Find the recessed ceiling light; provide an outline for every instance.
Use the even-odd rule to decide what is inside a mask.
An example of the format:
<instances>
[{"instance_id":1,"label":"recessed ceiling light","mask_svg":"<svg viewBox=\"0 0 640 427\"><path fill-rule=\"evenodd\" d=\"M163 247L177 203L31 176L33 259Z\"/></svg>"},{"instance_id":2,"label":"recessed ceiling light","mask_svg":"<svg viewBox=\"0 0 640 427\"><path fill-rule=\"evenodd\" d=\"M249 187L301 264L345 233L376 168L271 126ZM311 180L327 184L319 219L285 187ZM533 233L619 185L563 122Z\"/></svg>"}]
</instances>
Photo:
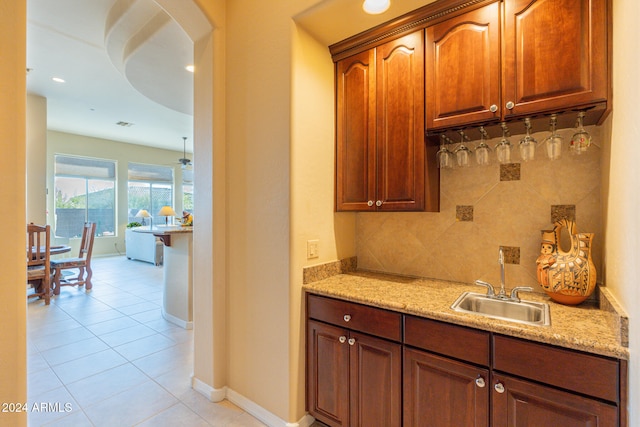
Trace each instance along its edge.
<instances>
[{"instance_id":1,"label":"recessed ceiling light","mask_svg":"<svg viewBox=\"0 0 640 427\"><path fill-rule=\"evenodd\" d=\"M364 11L369 14L380 14L386 11L390 6L390 0L364 0L363 7L362 5Z\"/></svg>"},{"instance_id":2,"label":"recessed ceiling light","mask_svg":"<svg viewBox=\"0 0 640 427\"><path fill-rule=\"evenodd\" d=\"M186 67L184 68L188 71L193 73L195 69L195 66L193 65L189 65L185 66Z\"/></svg>"},{"instance_id":3,"label":"recessed ceiling light","mask_svg":"<svg viewBox=\"0 0 640 427\"><path fill-rule=\"evenodd\" d=\"M52 80L57 83L65 83L65 80L61 78L57 77L53 77Z\"/></svg>"}]
</instances>

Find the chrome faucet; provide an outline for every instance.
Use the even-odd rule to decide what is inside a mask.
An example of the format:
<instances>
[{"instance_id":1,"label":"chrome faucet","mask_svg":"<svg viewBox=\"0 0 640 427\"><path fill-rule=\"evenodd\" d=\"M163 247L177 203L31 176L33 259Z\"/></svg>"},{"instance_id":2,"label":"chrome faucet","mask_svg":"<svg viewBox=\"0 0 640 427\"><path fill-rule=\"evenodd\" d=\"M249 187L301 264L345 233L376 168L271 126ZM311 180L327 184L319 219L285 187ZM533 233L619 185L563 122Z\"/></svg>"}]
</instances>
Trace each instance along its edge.
<instances>
[{"instance_id":1,"label":"chrome faucet","mask_svg":"<svg viewBox=\"0 0 640 427\"><path fill-rule=\"evenodd\" d=\"M504 298L506 297L505 293L505 268L503 248L501 246L499 249L499 256L498 261L500 265L500 290L498 294L496 295L500 298Z\"/></svg>"},{"instance_id":2,"label":"chrome faucet","mask_svg":"<svg viewBox=\"0 0 640 427\"><path fill-rule=\"evenodd\" d=\"M486 296L490 298L521 302L517 292L524 291L532 292L534 288L522 286L514 287L511 291L510 295L506 295L505 284L505 266L503 249L500 246L498 261L500 265L500 289L497 294L492 284L481 280L475 280L476 285L487 287L487 292Z\"/></svg>"}]
</instances>

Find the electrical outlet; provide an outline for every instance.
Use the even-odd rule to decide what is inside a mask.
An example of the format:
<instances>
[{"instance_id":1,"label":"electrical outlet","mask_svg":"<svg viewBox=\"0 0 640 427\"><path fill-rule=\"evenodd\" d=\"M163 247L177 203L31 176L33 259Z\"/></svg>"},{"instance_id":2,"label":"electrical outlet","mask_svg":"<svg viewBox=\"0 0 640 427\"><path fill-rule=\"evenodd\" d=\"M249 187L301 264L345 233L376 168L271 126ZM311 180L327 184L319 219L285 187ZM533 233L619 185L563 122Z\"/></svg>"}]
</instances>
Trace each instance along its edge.
<instances>
[{"instance_id":1,"label":"electrical outlet","mask_svg":"<svg viewBox=\"0 0 640 427\"><path fill-rule=\"evenodd\" d=\"M308 240L307 243L307 259L318 258L319 256L319 240Z\"/></svg>"}]
</instances>

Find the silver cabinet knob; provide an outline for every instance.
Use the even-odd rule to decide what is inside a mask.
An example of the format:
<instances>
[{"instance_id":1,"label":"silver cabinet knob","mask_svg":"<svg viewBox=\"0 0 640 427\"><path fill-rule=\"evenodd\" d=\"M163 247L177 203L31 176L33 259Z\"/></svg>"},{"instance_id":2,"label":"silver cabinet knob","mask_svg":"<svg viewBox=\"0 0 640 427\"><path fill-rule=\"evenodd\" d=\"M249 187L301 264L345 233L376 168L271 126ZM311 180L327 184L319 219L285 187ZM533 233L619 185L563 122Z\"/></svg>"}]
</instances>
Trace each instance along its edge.
<instances>
[{"instance_id":1,"label":"silver cabinet knob","mask_svg":"<svg viewBox=\"0 0 640 427\"><path fill-rule=\"evenodd\" d=\"M481 377L477 377L475 381L476 385L480 388L484 388L485 386L485 380Z\"/></svg>"},{"instance_id":2,"label":"silver cabinet knob","mask_svg":"<svg viewBox=\"0 0 640 427\"><path fill-rule=\"evenodd\" d=\"M351 319L351 315L347 314L345 314L343 318L345 322L349 322Z\"/></svg>"},{"instance_id":3,"label":"silver cabinet knob","mask_svg":"<svg viewBox=\"0 0 640 427\"><path fill-rule=\"evenodd\" d=\"M490 106L489 110L493 113L497 112L498 108L496 104L494 104Z\"/></svg>"},{"instance_id":4,"label":"silver cabinet knob","mask_svg":"<svg viewBox=\"0 0 640 427\"><path fill-rule=\"evenodd\" d=\"M367 203L368 206L371 207L375 204L374 203L372 200L369 200Z\"/></svg>"},{"instance_id":5,"label":"silver cabinet knob","mask_svg":"<svg viewBox=\"0 0 640 427\"><path fill-rule=\"evenodd\" d=\"M498 382L494 385L494 389L499 393L503 393L505 392L505 388L503 384L499 382Z\"/></svg>"},{"instance_id":6,"label":"silver cabinet knob","mask_svg":"<svg viewBox=\"0 0 640 427\"><path fill-rule=\"evenodd\" d=\"M345 343L346 341L346 336L340 336L339 338L339 342L341 343Z\"/></svg>"},{"instance_id":7,"label":"silver cabinet knob","mask_svg":"<svg viewBox=\"0 0 640 427\"><path fill-rule=\"evenodd\" d=\"M515 104L512 101L508 101L506 104L506 108L510 110L514 108Z\"/></svg>"},{"instance_id":8,"label":"silver cabinet knob","mask_svg":"<svg viewBox=\"0 0 640 427\"><path fill-rule=\"evenodd\" d=\"M376 204L377 207L379 207L384 203L380 200L377 200L375 204Z\"/></svg>"},{"instance_id":9,"label":"silver cabinet knob","mask_svg":"<svg viewBox=\"0 0 640 427\"><path fill-rule=\"evenodd\" d=\"M348 340L348 344L352 346L355 344L356 340L353 338L351 338Z\"/></svg>"}]
</instances>

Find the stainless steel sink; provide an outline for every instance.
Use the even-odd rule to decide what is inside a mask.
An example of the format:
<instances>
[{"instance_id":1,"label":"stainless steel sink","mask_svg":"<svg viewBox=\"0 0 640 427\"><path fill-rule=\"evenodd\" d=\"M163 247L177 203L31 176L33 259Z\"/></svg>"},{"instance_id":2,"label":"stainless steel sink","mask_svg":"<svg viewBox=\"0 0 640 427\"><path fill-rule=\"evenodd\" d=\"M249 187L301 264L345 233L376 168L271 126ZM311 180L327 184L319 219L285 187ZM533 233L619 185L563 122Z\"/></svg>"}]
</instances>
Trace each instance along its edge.
<instances>
[{"instance_id":1,"label":"stainless steel sink","mask_svg":"<svg viewBox=\"0 0 640 427\"><path fill-rule=\"evenodd\" d=\"M549 304L522 300L518 301L489 297L484 294L469 292L465 292L455 301L451 307L455 311L460 312L477 314L492 318L516 322L531 325L550 326Z\"/></svg>"}]
</instances>

